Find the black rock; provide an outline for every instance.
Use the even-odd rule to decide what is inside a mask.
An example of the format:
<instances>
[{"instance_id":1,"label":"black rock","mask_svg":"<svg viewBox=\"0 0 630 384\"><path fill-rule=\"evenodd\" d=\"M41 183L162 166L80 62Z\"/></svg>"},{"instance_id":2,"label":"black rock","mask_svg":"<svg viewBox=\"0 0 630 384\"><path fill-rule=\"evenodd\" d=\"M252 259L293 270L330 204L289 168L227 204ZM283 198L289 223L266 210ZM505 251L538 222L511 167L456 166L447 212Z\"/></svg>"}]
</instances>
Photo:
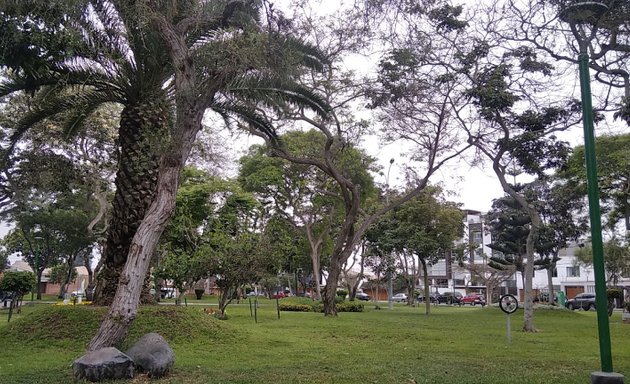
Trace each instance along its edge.
<instances>
[{"instance_id":1,"label":"black rock","mask_svg":"<svg viewBox=\"0 0 630 384\"><path fill-rule=\"evenodd\" d=\"M160 335L156 333L149 333L140 338L126 353L134 362L137 368L141 371L148 373L150 377L161 377L167 374L170 370L174 363L174 352L164 338Z\"/></svg>"},{"instance_id":2,"label":"black rock","mask_svg":"<svg viewBox=\"0 0 630 384\"><path fill-rule=\"evenodd\" d=\"M73 362L73 372L76 379L83 379L94 382L99 381L115 379L126 379L134 377L134 363L130 357L113 347L108 347L87 353Z\"/></svg>"}]
</instances>

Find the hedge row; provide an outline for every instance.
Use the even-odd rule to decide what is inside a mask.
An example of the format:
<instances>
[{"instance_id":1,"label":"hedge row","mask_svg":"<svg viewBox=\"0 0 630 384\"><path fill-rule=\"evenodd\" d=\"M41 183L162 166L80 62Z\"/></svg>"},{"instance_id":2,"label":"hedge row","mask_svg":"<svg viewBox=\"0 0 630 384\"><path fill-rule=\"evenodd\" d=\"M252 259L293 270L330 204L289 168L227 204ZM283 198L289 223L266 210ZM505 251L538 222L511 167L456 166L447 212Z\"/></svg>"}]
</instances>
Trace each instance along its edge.
<instances>
[{"instance_id":1,"label":"hedge row","mask_svg":"<svg viewBox=\"0 0 630 384\"><path fill-rule=\"evenodd\" d=\"M307 312L316 312L323 313L324 307L323 303L318 301L317 302L313 301L311 303L297 302L293 302L289 299L283 299L279 304L279 309L282 311ZM363 304L356 302L337 302L336 307L338 312L363 312L364 308Z\"/></svg>"}]
</instances>

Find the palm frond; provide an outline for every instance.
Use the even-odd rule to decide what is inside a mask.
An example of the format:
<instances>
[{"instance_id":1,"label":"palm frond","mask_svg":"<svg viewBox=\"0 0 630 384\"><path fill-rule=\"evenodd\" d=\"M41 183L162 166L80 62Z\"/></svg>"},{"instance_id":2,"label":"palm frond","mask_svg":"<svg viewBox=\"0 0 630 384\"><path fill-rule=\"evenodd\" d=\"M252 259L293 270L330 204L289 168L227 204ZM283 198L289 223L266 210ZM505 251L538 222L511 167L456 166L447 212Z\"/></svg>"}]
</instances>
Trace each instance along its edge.
<instances>
[{"instance_id":1,"label":"palm frond","mask_svg":"<svg viewBox=\"0 0 630 384\"><path fill-rule=\"evenodd\" d=\"M83 89L71 95L63 94L59 92L46 92L46 94L40 96L32 109L18 120L13 128L13 132L10 137L10 147L11 149L19 142L26 132L36 124L44 120L69 111L72 111L69 116L76 121L85 113L92 112L100 105L105 103L117 101L117 95L106 91L91 89Z\"/></svg>"},{"instance_id":2,"label":"palm frond","mask_svg":"<svg viewBox=\"0 0 630 384\"><path fill-rule=\"evenodd\" d=\"M309 108L321 117L326 118L332 109L330 105L321 97L310 89L301 85L290 79L274 75L268 76L262 73L252 73L238 78L228 85L227 91L233 94L236 98L255 103L260 103L279 112L289 105Z\"/></svg>"},{"instance_id":3,"label":"palm frond","mask_svg":"<svg viewBox=\"0 0 630 384\"><path fill-rule=\"evenodd\" d=\"M283 34L284 35L274 34L271 37L275 43L282 47L282 51L292 55L296 55L302 60L298 63L310 69L318 71L323 71L326 66L329 62L324 53L319 48L300 39L294 36Z\"/></svg>"},{"instance_id":4,"label":"palm frond","mask_svg":"<svg viewBox=\"0 0 630 384\"><path fill-rule=\"evenodd\" d=\"M247 105L229 101L223 102L216 102L211 106L212 110L216 112L229 124L229 119L234 118L242 121L249 125L253 129L261 133L273 142L277 142L278 138L275 128L271 122L264 116L256 111L251 107Z\"/></svg>"}]
</instances>

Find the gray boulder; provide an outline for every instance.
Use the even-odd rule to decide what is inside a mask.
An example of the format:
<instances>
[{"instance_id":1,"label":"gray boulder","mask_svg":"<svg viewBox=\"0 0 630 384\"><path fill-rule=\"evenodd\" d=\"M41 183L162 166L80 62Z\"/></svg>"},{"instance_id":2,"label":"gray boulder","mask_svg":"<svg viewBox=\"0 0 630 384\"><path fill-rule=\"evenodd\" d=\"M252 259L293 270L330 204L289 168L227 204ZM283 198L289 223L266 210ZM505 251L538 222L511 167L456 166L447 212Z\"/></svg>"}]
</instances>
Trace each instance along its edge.
<instances>
[{"instance_id":1,"label":"gray boulder","mask_svg":"<svg viewBox=\"0 0 630 384\"><path fill-rule=\"evenodd\" d=\"M134 362L125 354L113 347L109 347L87 353L73 362L73 372L76 379L83 379L94 382L99 381L115 379L125 379L134 377Z\"/></svg>"},{"instance_id":2,"label":"gray boulder","mask_svg":"<svg viewBox=\"0 0 630 384\"><path fill-rule=\"evenodd\" d=\"M140 338L126 353L132 359L139 370L147 373L151 377L162 377L168 373L174 363L174 352L164 338L160 335L156 333L149 333Z\"/></svg>"}]
</instances>

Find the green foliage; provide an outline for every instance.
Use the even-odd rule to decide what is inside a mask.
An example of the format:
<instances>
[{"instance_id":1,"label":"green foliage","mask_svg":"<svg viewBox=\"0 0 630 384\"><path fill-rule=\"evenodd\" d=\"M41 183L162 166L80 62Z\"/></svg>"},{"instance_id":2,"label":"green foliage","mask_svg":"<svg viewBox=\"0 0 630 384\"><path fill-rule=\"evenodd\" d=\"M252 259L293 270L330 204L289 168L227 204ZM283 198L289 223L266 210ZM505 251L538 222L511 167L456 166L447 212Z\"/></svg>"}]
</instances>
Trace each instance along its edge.
<instances>
[{"instance_id":1,"label":"green foliage","mask_svg":"<svg viewBox=\"0 0 630 384\"><path fill-rule=\"evenodd\" d=\"M463 6L453 6L445 4L438 8L431 9L428 14L429 18L435 22L438 30L444 30L448 32L464 30L468 25L468 21L456 19L462 14Z\"/></svg>"},{"instance_id":2,"label":"green foliage","mask_svg":"<svg viewBox=\"0 0 630 384\"><path fill-rule=\"evenodd\" d=\"M31 291L34 287L36 282L34 273L28 272L21 272L5 271L0 280L0 290L8 292L12 292L19 297L23 296L26 293Z\"/></svg>"},{"instance_id":3,"label":"green foliage","mask_svg":"<svg viewBox=\"0 0 630 384\"><path fill-rule=\"evenodd\" d=\"M598 183L602 205L602 212L606 218L606 227L613 229L618 223L623 222L626 230L630 230L630 193L628 188L630 177L630 167L628 167L628 158L630 158L630 134L602 136L597 138L595 151L597 163ZM575 199L584 198L587 194L586 171L584 161L584 146L577 146L574 150L567 163L567 167L558 174L571 188L571 193Z\"/></svg>"},{"instance_id":4,"label":"green foliage","mask_svg":"<svg viewBox=\"0 0 630 384\"><path fill-rule=\"evenodd\" d=\"M337 311L340 312L363 312L364 308L364 305L357 302L345 302L337 304Z\"/></svg>"},{"instance_id":5,"label":"green foliage","mask_svg":"<svg viewBox=\"0 0 630 384\"><path fill-rule=\"evenodd\" d=\"M492 243L488 245L492 250L500 252L500 256L494 255L490 258L489 265L496 269L501 270L513 265L519 271L523 271L524 267L524 257L526 254L526 242L529 231L530 218L522 212L517 202L511 197L505 196L493 201L492 208L485 218L492 235Z\"/></svg>"},{"instance_id":6,"label":"green foliage","mask_svg":"<svg viewBox=\"0 0 630 384\"><path fill-rule=\"evenodd\" d=\"M344 289L338 289L336 292L336 296L341 298L341 299L345 300L346 296L348 295L348 291Z\"/></svg>"},{"instance_id":7,"label":"green foliage","mask_svg":"<svg viewBox=\"0 0 630 384\"><path fill-rule=\"evenodd\" d=\"M363 312L364 308L364 305L358 302L354 301L347 302L343 301L335 303L337 312ZM324 313L324 304L321 302L316 302L313 306L313 311L319 313Z\"/></svg>"},{"instance_id":8,"label":"green foliage","mask_svg":"<svg viewBox=\"0 0 630 384\"><path fill-rule=\"evenodd\" d=\"M66 345L83 348L97 330L102 318L106 312L107 308L94 306L62 306L46 305L29 315L12 322L5 328L0 330L0 340L6 340L10 335L20 343L32 346L37 346L42 344L55 347L62 347ZM218 322L199 307L195 307L193 311L181 307L171 306L144 306L139 309L137 320L134 322L122 347L127 348L146 333L155 332L159 333L171 343L190 343L199 338L215 342L231 342L238 340L239 336L233 326L222 322Z\"/></svg>"},{"instance_id":9,"label":"green foliage","mask_svg":"<svg viewBox=\"0 0 630 384\"><path fill-rule=\"evenodd\" d=\"M0 249L0 273L6 269L9 265L9 253L5 250L7 249Z\"/></svg>"},{"instance_id":10,"label":"green foliage","mask_svg":"<svg viewBox=\"0 0 630 384\"><path fill-rule=\"evenodd\" d=\"M608 300L609 299L615 299L622 300L624 299L623 294L623 289L621 288L608 288L606 291Z\"/></svg>"},{"instance_id":11,"label":"green foliage","mask_svg":"<svg viewBox=\"0 0 630 384\"><path fill-rule=\"evenodd\" d=\"M65 281L68 274L68 265L65 263L53 266L50 270L49 278L49 282L56 284L63 284ZM69 282L75 281L77 274L76 268L72 268L71 275Z\"/></svg>"},{"instance_id":12,"label":"green foliage","mask_svg":"<svg viewBox=\"0 0 630 384\"><path fill-rule=\"evenodd\" d=\"M622 276L627 276L630 272L630 245L619 240L615 237L603 243L604 265L606 276L606 281L613 286L617 286ZM575 255L580 263L586 265L592 265L593 261L593 252L592 245L588 244L578 250Z\"/></svg>"},{"instance_id":13,"label":"green foliage","mask_svg":"<svg viewBox=\"0 0 630 384\"><path fill-rule=\"evenodd\" d=\"M615 120L620 119L627 123L626 124L630 126L630 96L627 96L622 98L621 103L621 108L617 111L615 112L613 116Z\"/></svg>"},{"instance_id":14,"label":"green foliage","mask_svg":"<svg viewBox=\"0 0 630 384\"><path fill-rule=\"evenodd\" d=\"M473 103L478 106L481 116L489 120L493 120L497 112L501 113L506 112L513 107L515 103L519 100L519 97L509 90L508 84L506 78L509 74L509 68L505 65L500 65L492 67L481 73L479 82L466 93L473 99Z\"/></svg>"},{"instance_id":15,"label":"green foliage","mask_svg":"<svg viewBox=\"0 0 630 384\"><path fill-rule=\"evenodd\" d=\"M297 383L312 384L325 382L362 383L377 381L403 383L412 379L418 382L449 384L473 383L506 384L581 383L590 370L600 366L597 337L580 339L581 347L575 348L575 334L597 334L596 312L570 312L565 309L536 310L538 333L512 332L512 343L519 346L507 354L497 344L506 343L505 314L495 307L485 308L434 307L432 316L422 316L417 308L395 306L393 311L374 311L368 304L362 313L343 313L333 320L314 313L284 313L278 321L275 302L268 304L263 302L258 309L258 324L254 323L247 305L231 308L229 321L219 321L196 305L183 308L159 306L142 307L122 350L146 333L155 331L163 335L174 350L177 360L173 373L155 382L167 384L207 382L210 376L215 382ZM4 346L3 359L12 363L2 366L1 384L74 383L69 363L85 353L85 347L107 309L103 307L64 307L36 305L23 307L22 313L6 324L6 311L0 311L0 345ZM620 372L630 371L630 353L622 341L630 338L630 327L621 323L621 314L615 311L611 319L612 354L617 357L615 369ZM412 365L401 364L418 345L420 339L433 352L418 354ZM484 324L475 328L476 337L462 337L461 333L446 331L470 328L470 324ZM466 365L467 369L443 370L443 363L454 360ZM347 369L356 365L358 360L377 364L376 369ZM287 365L303 368L306 360L313 363L309 369L286 369ZM233 358L237 356L249 356L256 349L259 358ZM522 369L524 361L536 369ZM137 378L119 383L131 384ZM243 372L255 379L243 378ZM498 360L502 364L487 364Z\"/></svg>"},{"instance_id":16,"label":"green foliage","mask_svg":"<svg viewBox=\"0 0 630 384\"><path fill-rule=\"evenodd\" d=\"M282 311L303 312L309 312L313 310L313 308L311 305L303 304L290 303L286 303L282 300L279 304L279 309Z\"/></svg>"}]
</instances>

